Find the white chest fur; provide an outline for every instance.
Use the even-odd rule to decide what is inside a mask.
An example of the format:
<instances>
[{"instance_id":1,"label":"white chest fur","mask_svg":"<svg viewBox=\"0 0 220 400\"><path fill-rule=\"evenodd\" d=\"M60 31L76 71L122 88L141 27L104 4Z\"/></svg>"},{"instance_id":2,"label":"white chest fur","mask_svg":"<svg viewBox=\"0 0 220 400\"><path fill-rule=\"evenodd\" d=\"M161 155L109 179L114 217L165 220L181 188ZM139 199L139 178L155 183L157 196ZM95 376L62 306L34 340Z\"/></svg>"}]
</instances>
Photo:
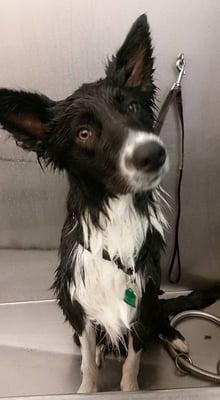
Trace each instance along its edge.
<instances>
[{"instance_id":1,"label":"white chest fur","mask_svg":"<svg viewBox=\"0 0 220 400\"><path fill-rule=\"evenodd\" d=\"M123 265L131 268L134 264L134 260L135 256L139 251L144 240L149 227L148 218L138 215L134 207L131 195L124 195L119 199L110 201L108 212L109 219L102 214L100 222L102 229L97 229L92 225L89 216L82 220L84 240L85 246L90 248L90 252L86 250L79 244L74 256L75 268L74 272L76 285L71 284L71 296L78 300L84 309L89 319L103 326L107 332L112 342L116 344L121 338L126 328L130 328L132 322L135 318L136 314L136 309L126 304L123 299L125 291L129 283L129 278L127 274L118 268L114 262L103 259L103 250L107 250L111 260L115 257L120 257ZM140 274L136 274L136 279L135 290L140 301L142 291L142 280ZM152 210L151 223L162 233L162 227Z\"/></svg>"}]
</instances>

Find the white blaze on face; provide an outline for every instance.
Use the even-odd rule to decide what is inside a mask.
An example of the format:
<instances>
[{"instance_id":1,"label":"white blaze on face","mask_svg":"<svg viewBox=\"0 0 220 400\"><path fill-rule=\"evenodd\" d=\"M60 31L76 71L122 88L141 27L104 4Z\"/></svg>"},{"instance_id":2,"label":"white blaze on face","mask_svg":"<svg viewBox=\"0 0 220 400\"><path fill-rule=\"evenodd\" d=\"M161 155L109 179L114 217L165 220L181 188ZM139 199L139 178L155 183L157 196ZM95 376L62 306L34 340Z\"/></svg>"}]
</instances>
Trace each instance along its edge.
<instances>
[{"instance_id":1,"label":"white blaze on face","mask_svg":"<svg viewBox=\"0 0 220 400\"><path fill-rule=\"evenodd\" d=\"M152 133L138 132L130 130L129 133L128 138L125 143L121 154L119 162L121 173L126 179L128 184L132 190L136 191L140 191L149 190L159 185L160 181L166 171L167 172L169 165L168 156L165 162L158 170L146 172L146 171L136 168L135 165L130 162L128 164L127 160L132 160L134 153L135 149L142 145L149 144L153 142L160 144L164 149L165 147L161 139L156 135Z\"/></svg>"}]
</instances>

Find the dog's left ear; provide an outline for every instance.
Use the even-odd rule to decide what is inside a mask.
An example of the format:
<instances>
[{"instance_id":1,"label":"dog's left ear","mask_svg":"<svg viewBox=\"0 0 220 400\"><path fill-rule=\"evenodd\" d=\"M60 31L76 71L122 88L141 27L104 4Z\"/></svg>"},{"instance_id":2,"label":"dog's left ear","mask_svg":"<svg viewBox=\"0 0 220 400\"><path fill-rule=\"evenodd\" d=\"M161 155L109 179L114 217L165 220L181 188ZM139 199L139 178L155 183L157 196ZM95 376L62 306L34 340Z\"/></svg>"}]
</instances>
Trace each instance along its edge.
<instances>
[{"instance_id":1,"label":"dog's left ear","mask_svg":"<svg viewBox=\"0 0 220 400\"><path fill-rule=\"evenodd\" d=\"M142 90L152 91L154 88L152 75L153 75L153 59L152 55L153 51L151 41L150 31L146 15L144 13L135 21L124 42L116 54L109 63L106 68L106 74L108 78L115 82L120 86L135 87L141 87Z\"/></svg>"}]
</instances>

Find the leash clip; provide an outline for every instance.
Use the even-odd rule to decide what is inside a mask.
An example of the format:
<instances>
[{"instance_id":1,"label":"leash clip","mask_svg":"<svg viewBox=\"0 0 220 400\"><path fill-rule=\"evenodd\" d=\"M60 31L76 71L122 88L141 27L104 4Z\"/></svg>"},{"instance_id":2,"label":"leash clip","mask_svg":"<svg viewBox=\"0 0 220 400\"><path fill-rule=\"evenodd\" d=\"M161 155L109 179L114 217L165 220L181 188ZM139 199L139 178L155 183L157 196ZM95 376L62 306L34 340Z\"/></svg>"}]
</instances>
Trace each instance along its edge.
<instances>
[{"instance_id":1,"label":"leash clip","mask_svg":"<svg viewBox=\"0 0 220 400\"><path fill-rule=\"evenodd\" d=\"M177 80L175 84L175 86L181 86L181 82L183 77L184 74L185 76L185 64L186 66L185 58L183 53L180 53L177 58L176 63L176 67L179 72L179 75Z\"/></svg>"}]
</instances>

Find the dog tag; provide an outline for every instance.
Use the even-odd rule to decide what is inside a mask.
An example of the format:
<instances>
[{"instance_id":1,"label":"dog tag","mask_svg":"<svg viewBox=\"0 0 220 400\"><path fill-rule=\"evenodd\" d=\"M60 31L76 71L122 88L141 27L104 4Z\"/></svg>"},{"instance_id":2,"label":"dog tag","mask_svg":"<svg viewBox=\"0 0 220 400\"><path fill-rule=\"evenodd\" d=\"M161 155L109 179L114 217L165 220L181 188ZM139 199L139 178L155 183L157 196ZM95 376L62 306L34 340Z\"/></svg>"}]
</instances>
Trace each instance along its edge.
<instances>
[{"instance_id":1,"label":"dog tag","mask_svg":"<svg viewBox=\"0 0 220 400\"><path fill-rule=\"evenodd\" d=\"M124 299L125 303L129 305L130 306L135 308L136 306L136 296L137 298L135 291L131 288L129 288L125 290Z\"/></svg>"}]
</instances>

